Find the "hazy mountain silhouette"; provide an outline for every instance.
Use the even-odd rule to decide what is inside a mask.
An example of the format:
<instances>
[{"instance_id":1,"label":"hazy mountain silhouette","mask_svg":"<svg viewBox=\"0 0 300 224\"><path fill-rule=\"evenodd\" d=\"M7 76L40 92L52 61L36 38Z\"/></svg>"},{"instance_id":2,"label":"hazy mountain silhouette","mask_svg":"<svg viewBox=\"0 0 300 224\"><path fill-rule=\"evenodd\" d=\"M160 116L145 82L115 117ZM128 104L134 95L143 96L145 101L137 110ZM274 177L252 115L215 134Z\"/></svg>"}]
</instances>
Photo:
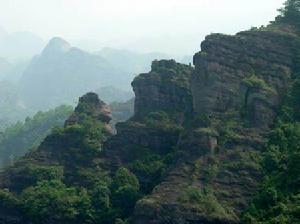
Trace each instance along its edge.
<instances>
[{"instance_id":1,"label":"hazy mountain silhouette","mask_svg":"<svg viewBox=\"0 0 300 224\"><path fill-rule=\"evenodd\" d=\"M147 53L139 53L132 51L121 49L108 48L104 48L97 52L97 54L101 56L114 65L120 70L126 74L128 74L130 79L132 80L134 78L134 74L137 74L148 71L151 69L151 63L153 60L160 59L167 59L171 58L171 56L166 54L157 52Z\"/></svg>"},{"instance_id":2,"label":"hazy mountain silhouette","mask_svg":"<svg viewBox=\"0 0 300 224\"><path fill-rule=\"evenodd\" d=\"M84 93L112 83L121 82L122 80L121 74L112 67L105 59L100 56L88 53L77 48L71 47L69 43L60 38L53 38L44 49L41 54L33 59L27 69L26 69L20 82L20 90L26 105L38 109L48 109L63 103L75 103L79 95L84 94Z\"/></svg>"},{"instance_id":3,"label":"hazy mountain silhouette","mask_svg":"<svg viewBox=\"0 0 300 224\"><path fill-rule=\"evenodd\" d=\"M100 98L103 97L112 102L121 99L128 100L133 96L127 92L118 91L115 89L131 89L130 84L136 74L150 70L151 61L162 58L167 58L167 55L159 53L140 54L130 51L105 48L98 52L93 54L71 46L68 42L58 37L51 40L39 56L34 57L22 77L20 83L20 92L26 106L37 109L45 109L52 108L61 104L74 104L79 96L89 91L94 91L100 88ZM107 86L113 86L113 89L108 87ZM125 97L119 97L123 94Z\"/></svg>"},{"instance_id":4,"label":"hazy mountain silhouette","mask_svg":"<svg viewBox=\"0 0 300 224\"><path fill-rule=\"evenodd\" d=\"M107 103L120 102L125 102L132 98L133 98L134 95L132 91L127 91L119 89L113 86L106 86L100 88L95 91L95 92L102 98L100 99Z\"/></svg>"},{"instance_id":5,"label":"hazy mountain silhouette","mask_svg":"<svg viewBox=\"0 0 300 224\"><path fill-rule=\"evenodd\" d=\"M0 80L1 80L7 75L10 70L12 65L5 59L4 58L0 58Z\"/></svg>"}]
</instances>

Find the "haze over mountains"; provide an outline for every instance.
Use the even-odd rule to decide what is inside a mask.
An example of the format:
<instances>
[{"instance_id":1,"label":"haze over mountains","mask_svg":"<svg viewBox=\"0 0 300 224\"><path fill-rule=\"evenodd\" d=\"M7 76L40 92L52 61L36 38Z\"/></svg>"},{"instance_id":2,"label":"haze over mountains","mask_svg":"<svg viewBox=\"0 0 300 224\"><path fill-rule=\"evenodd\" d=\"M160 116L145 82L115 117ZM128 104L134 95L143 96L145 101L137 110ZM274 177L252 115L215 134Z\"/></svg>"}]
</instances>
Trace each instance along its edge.
<instances>
[{"instance_id":1,"label":"haze over mountains","mask_svg":"<svg viewBox=\"0 0 300 224\"><path fill-rule=\"evenodd\" d=\"M15 34L8 34L2 29L0 29L0 85L6 88L2 91L3 97L0 106L5 109L6 113L0 112L0 126L6 125L22 119L40 110L46 110L51 109L62 104L75 105L79 96L90 91L94 91L98 93L100 97L108 103L117 102L123 102L127 101L133 97L130 84L136 75L151 70L151 61L159 59L171 59L173 56L158 52L146 53L141 53L124 49L104 48L90 52L75 47L62 38L58 37L53 38L43 47L43 40L36 35L25 32L19 32ZM183 60L188 64L190 59L182 56ZM6 111L14 111L13 115Z\"/></svg>"},{"instance_id":2,"label":"haze over mountains","mask_svg":"<svg viewBox=\"0 0 300 224\"><path fill-rule=\"evenodd\" d=\"M44 41L37 35L33 33L26 31L20 31L8 34L4 29L0 27L0 57L5 58L9 60L14 60L18 59L18 60L22 59L22 60L31 58L33 55L38 54L43 47L44 47Z\"/></svg>"}]
</instances>

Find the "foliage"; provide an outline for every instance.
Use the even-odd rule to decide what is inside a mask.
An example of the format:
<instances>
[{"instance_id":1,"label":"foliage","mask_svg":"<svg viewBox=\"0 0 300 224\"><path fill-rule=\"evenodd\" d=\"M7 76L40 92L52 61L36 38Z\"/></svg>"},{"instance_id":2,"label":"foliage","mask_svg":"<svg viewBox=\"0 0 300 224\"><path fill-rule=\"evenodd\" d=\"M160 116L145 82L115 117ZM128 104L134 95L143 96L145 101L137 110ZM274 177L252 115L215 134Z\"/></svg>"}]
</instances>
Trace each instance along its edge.
<instances>
[{"instance_id":1,"label":"foliage","mask_svg":"<svg viewBox=\"0 0 300 224\"><path fill-rule=\"evenodd\" d=\"M19 200L10 192L6 189L0 189L0 211L2 207L3 208L9 208L11 209L20 204Z\"/></svg>"},{"instance_id":2,"label":"foliage","mask_svg":"<svg viewBox=\"0 0 300 224\"><path fill-rule=\"evenodd\" d=\"M277 19L277 20L288 23L294 25L298 28L300 29L300 1L298 0L288 0L284 3L284 7L279 10L280 11L280 15Z\"/></svg>"},{"instance_id":3,"label":"foliage","mask_svg":"<svg viewBox=\"0 0 300 224\"><path fill-rule=\"evenodd\" d=\"M264 90L267 91L271 92L273 91L264 80L255 75L251 75L251 76L246 78L243 80L243 84L250 89Z\"/></svg>"},{"instance_id":4,"label":"foliage","mask_svg":"<svg viewBox=\"0 0 300 224\"><path fill-rule=\"evenodd\" d=\"M118 215L122 218L128 218L128 214L130 214L133 210L136 202L141 196L139 192L140 185L138 180L136 176L127 169L123 167L122 167L118 169L112 182L112 202L114 207L116 207Z\"/></svg>"},{"instance_id":5,"label":"foliage","mask_svg":"<svg viewBox=\"0 0 300 224\"><path fill-rule=\"evenodd\" d=\"M138 160L135 160L130 166L131 169L135 174L138 178L141 185L141 188L142 192L146 193L150 193L154 186L156 186L159 182L164 171L166 166L167 166L162 156L155 154L149 154Z\"/></svg>"},{"instance_id":6,"label":"foliage","mask_svg":"<svg viewBox=\"0 0 300 224\"><path fill-rule=\"evenodd\" d=\"M258 223L262 224L291 223L300 223L300 215L299 208L300 202L299 198L300 192L300 137L299 108L299 92L300 87L298 81L296 80L292 89L284 104L283 104L281 112L275 127L270 135L266 152L264 153L261 165L266 176L259 192L243 215L243 223L249 224Z\"/></svg>"},{"instance_id":7,"label":"foliage","mask_svg":"<svg viewBox=\"0 0 300 224\"><path fill-rule=\"evenodd\" d=\"M140 187L139 184L139 182L135 175L128 170L127 168L122 167L117 170L117 171L114 178L113 177L112 188L115 192L116 191L122 187L125 186L129 186L138 191Z\"/></svg>"},{"instance_id":8,"label":"foliage","mask_svg":"<svg viewBox=\"0 0 300 224\"><path fill-rule=\"evenodd\" d=\"M9 210L14 211L21 207L17 216L28 221L28 223L39 223L76 224L95 223L114 224L115 220L127 222L127 218L132 214L136 202L141 196L139 179L125 167L120 168L114 173L105 172L103 168L102 146L104 142L110 134L106 127L104 121L108 122L109 117L99 112L100 100L93 94L89 94L79 100L81 101L75 111L67 120L64 127L56 127L52 131L35 151L22 158L13 166L9 168L9 179L5 182L15 195L0 189L0 203L4 206L3 211Z\"/></svg>"},{"instance_id":9,"label":"foliage","mask_svg":"<svg viewBox=\"0 0 300 224\"><path fill-rule=\"evenodd\" d=\"M144 119L145 124L149 127L156 128L164 130L182 131L182 127L174 122L174 121L170 116L169 114L163 111L155 111L157 112L152 112L147 115Z\"/></svg>"},{"instance_id":10,"label":"foliage","mask_svg":"<svg viewBox=\"0 0 300 224\"><path fill-rule=\"evenodd\" d=\"M65 224L70 223L88 223L90 216L91 203L90 199L86 190L82 189L78 189L71 187L66 187L61 181L57 180L53 180L51 181L44 181L40 182L35 186L27 188L22 194L22 198L23 202L24 210L30 219L35 223L46 223L51 220L52 222Z\"/></svg>"},{"instance_id":11,"label":"foliage","mask_svg":"<svg viewBox=\"0 0 300 224\"><path fill-rule=\"evenodd\" d=\"M14 157L18 157L22 156L31 149L39 145L42 141L50 132L53 127L58 126L62 126L65 120L70 114L72 111L72 107L68 106L61 106L46 112L39 112L31 118L27 117L24 123L20 122L7 128L3 133L3 137L0 141L0 156L1 154L0 168L4 166L9 164Z\"/></svg>"},{"instance_id":12,"label":"foliage","mask_svg":"<svg viewBox=\"0 0 300 224\"><path fill-rule=\"evenodd\" d=\"M178 199L180 203L187 203L191 205L193 205L204 214L208 215L209 216L213 219L215 219L223 217L229 217L232 213L231 211L227 211L218 201L211 189L200 189L193 187L188 187L180 196Z\"/></svg>"}]
</instances>

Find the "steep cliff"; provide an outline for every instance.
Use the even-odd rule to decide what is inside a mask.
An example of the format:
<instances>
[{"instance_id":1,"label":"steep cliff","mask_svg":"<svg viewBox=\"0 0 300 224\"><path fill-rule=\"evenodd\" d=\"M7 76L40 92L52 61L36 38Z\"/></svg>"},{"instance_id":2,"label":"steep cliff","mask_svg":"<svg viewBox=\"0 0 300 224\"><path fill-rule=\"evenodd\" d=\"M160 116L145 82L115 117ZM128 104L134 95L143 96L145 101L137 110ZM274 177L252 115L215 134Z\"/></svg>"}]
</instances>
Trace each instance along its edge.
<instances>
[{"instance_id":1,"label":"steep cliff","mask_svg":"<svg viewBox=\"0 0 300 224\"><path fill-rule=\"evenodd\" d=\"M208 36L201 46L203 50L194 56L195 70L190 80L193 102L194 120L185 123L191 123L184 127L185 131L180 134L178 140L174 145L182 155L173 161L176 165L170 167L162 179L161 183L156 186L151 194L145 197L137 203L134 215L135 223L240 223L240 213L246 208L249 201L256 192L258 185L262 177L259 164L259 159L264 148L269 128L273 123L282 100L290 85L295 64L296 51L299 41L295 35L279 32L257 30L238 33L234 36L215 34Z\"/></svg>"}]
</instances>

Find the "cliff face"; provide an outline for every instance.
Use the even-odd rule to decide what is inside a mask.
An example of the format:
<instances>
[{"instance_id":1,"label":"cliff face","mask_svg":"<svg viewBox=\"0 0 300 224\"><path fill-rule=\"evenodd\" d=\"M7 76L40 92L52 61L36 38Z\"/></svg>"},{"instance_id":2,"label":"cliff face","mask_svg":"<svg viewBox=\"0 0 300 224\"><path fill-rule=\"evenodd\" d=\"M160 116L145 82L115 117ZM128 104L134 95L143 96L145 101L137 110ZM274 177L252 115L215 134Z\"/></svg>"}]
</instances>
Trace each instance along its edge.
<instances>
[{"instance_id":1,"label":"cliff face","mask_svg":"<svg viewBox=\"0 0 300 224\"><path fill-rule=\"evenodd\" d=\"M194 56L194 62L196 69L192 79L192 91L194 98L194 108L197 113L212 113L219 112L223 113L232 110L241 110L243 106L249 113L249 119L253 122L253 125L263 126L271 124L274 117L274 110L278 105L280 101L280 93L285 92L293 64L293 52L295 40L293 36L271 32L249 31L240 33L234 36L227 36L219 34L208 36L202 44L202 51L198 53Z\"/></svg>"},{"instance_id":2,"label":"cliff face","mask_svg":"<svg viewBox=\"0 0 300 224\"><path fill-rule=\"evenodd\" d=\"M154 61L152 64L151 72L142 74L135 78L132 84L136 96L135 101L135 116L144 116L146 113L156 111L167 111L171 113L186 113L191 114L192 110L192 98L190 88L190 78L193 71L193 68L189 66L177 63L173 60L164 60L160 61Z\"/></svg>"},{"instance_id":3,"label":"cliff face","mask_svg":"<svg viewBox=\"0 0 300 224\"><path fill-rule=\"evenodd\" d=\"M194 56L195 70L190 79L193 102L194 119L190 125L184 127L186 131L181 133L175 147L185 155L179 157L175 166L170 167L159 185L155 187L152 193L141 200L137 203L134 215L134 219L136 224L147 223L239 223L239 216L257 189L258 184L261 179L261 174L258 164L260 155L265 143L269 128L275 119L277 110L284 95L288 89L294 65L296 37L290 35L266 31L248 31L232 36L217 34L208 36L201 46L203 50ZM139 95L146 96L150 88L143 86L139 91L135 91L139 100ZM137 101L137 107L141 104Z\"/></svg>"},{"instance_id":4,"label":"cliff face","mask_svg":"<svg viewBox=\"0 0 300 224\"><path fill-rule=\"evenodd\" d=\"M135 78L132 84L135 95L134 117L128 121L120 123L116 125L117 135L113 137L105 143L105 151L116 167L125 164L131 163L134 159L129 159L132 155L133 151L145 149L160 155L164 155L172 151L173 147L177 144L184 120L185 116L191 116L193 108L189 81L193 71L192 67L177 63L173 60L163 60L161 61L153 61L151 72L142 74Z\"/></svg>"}]
</instances>

